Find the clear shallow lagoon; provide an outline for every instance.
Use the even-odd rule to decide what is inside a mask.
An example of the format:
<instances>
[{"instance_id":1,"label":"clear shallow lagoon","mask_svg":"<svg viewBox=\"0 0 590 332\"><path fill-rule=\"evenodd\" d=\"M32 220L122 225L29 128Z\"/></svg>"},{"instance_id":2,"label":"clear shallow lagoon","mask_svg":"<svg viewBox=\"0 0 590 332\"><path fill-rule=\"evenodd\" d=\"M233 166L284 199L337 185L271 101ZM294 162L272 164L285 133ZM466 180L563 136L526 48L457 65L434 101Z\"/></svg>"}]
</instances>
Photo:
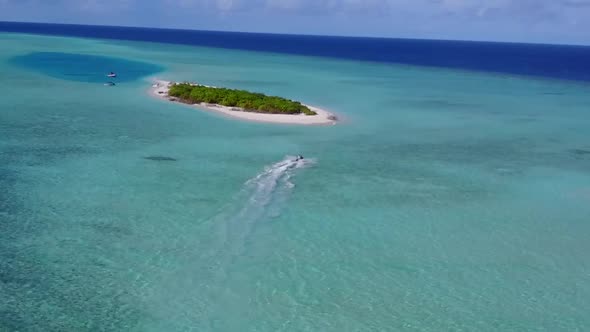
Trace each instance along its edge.
<instances>
[{"instance_id":1,"label":"clear shallow lagoon","mask_svg":"<svg viewBox=\"0 0 590 332\"><path fill-rule=\"evenodd\" d=\"M84 54L52 52L33 52L28 54L16 56L11 59L14 64L59 79L87 82L101 83L112 78L105 77L112 72L119 74L114 80L118 82L126 82L136 80L160 72L163 68L152 64L118 58Z\"/></svg>"},{"instance_id":2,"label":"clear shallow lagoon","mask_svg":"<svg viewBox=\"0 0 590 332\"><path fill-rule=\"evenodd\" d=\"M0 36L0 331L526 331L582 331L590 329L590 256L590 86L586 83L536 79L496 74L186 46L5 34ZM165 68L157 77L174 80L187 80L259 91L293 98L337 112L346 120L333 127L301 127L242 122L148 97L149 80L139 75L112 88L91 80L81 82L14 65L13 58L37 52L77 54L137 61ZM303 154L312 160L302 168L282 162L287 155ZM151 160L145 157L170 157L177 161ZM90 72L107 72L113 69L93 67Z\"/></svg>"}]
</instances>

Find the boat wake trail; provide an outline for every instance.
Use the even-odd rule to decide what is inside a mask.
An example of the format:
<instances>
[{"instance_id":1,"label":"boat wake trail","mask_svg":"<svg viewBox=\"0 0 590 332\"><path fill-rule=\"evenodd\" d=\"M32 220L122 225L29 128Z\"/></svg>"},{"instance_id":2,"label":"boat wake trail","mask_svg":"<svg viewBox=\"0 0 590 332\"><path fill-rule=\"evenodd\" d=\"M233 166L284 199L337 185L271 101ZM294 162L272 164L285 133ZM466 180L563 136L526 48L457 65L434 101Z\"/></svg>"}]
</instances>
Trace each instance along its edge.
<instances>
[{"instance_id":1,"label":"boat wake trail","mask_svg":"<svg viewBox=\"0 0 590 332\"><path fill-rule=\"evenodd\" d=\"M244 308L250 305L246 300L254 297L254 287L245 287L242 263L250 264L264 259L261 255L271 255L270 248L275 239L269 237L267 232L256 232L258 228L270 219L279 215L288 202L290 196L295 188L294 178L306 168L314 165L315 161L289 156L284 159L266 167L257 175L244 183L243 188L217 213L201 222L195 230L198 234L183 234L177 243L170 243L170 247L177 250L179 264L171 264L170 269L161 269L162 274L152 280L161 286L152 288L158 290L154 296L158 303L179 303L174 307L156 307L158 316L164 312L171 317L177 317L177 321L185 321L187 317L195 317L194 321L200 321L203 325L202 330L219 330L218 319L203 319L203 317L222 317L227 312L242 313ZM158 254L150 260L163 259Z\"/></svg>"},{"instance_id":2,"label":"boat wake trail","mask_svg":"<svg viewBox=\"0 0 590 332\"><path fill-rule=\"evenodd\" d=\"M314 161L305 159L297 160L296 157L288 156L282 161L274 164L268 167L256 177L246 182L246 189L251 193L248 203L243 212L254 212L259 209L258 213L263 213L266 208L277 200L284 198L294 186L290 181L296 169L307 167L314 163Z\"/></svg>"},{"instance_id":3,"label":"boat wake trail","mask_svg":"<svg viewBox=\"0 0 590 332\"><path fill-rule=\"evenodd\" d=\"M279 216L295 186L291 181L294 175L301 169L312 166L316 162L312 159L298 159L293 156L286 156L283 160L267 167L259 174L245 183L244 187L231 204L211 220L217 232L216 243L213 256L217 256L217 263L222 270L231 263L234 257L238 257L244 250L245 245L257 224L266 220Z\"/></svg>"}]
</instances>

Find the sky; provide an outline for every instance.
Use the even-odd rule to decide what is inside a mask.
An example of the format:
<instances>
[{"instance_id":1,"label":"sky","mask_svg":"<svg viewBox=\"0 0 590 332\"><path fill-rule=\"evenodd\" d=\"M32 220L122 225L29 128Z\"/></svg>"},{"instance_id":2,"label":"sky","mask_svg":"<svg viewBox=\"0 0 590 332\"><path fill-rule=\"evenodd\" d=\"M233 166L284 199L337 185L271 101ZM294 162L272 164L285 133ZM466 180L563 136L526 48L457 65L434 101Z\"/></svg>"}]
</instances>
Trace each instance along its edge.
<instances>
[{"instance_id":1,"label":"sky","mask_svg":"<svg viewBox=\"0 0 590 332\"><path fill-rule=\"evenodd\" d=\"M110 25L233 31L332 35L473 40L570 44L590 45L590 0L0 0L0 21L13 21Z\"/></svg>"}]
</instances>

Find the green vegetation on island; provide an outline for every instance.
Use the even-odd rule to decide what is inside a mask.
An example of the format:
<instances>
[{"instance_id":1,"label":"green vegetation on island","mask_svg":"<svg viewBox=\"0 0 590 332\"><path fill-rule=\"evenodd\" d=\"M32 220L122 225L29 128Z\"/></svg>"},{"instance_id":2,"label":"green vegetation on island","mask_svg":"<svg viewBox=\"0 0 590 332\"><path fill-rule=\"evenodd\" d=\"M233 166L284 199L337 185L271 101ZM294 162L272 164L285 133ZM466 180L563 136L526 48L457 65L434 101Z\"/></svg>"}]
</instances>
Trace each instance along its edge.
<instances>
[{"instance_id":1,"label":"green vegetation on island","mask_svg":"<svg viewBox=\"0 0 590 332\"><path fill-rule=\"evenodd\" d=\"M259 93L254 93L242 90L238 90L223 88L210 87L185 83L178 83L171 86L168 93L169 96L178 98L181 101L187 103L203 103L216 104L229 107L235 107L250 112L277 114L298 114L315 115L317 114L302 103L275 96L269 96Z\"/></svg>"}]
</instances>

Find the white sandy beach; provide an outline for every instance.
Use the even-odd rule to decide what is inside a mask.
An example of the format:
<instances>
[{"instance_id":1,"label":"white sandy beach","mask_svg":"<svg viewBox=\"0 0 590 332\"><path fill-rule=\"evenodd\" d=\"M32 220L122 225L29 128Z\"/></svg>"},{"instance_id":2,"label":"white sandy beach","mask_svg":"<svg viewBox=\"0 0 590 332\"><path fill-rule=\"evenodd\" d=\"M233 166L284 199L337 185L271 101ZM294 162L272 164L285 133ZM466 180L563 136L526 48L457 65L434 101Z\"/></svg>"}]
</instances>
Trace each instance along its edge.
<instances>
[{"instance_id":1,"label":"white sandy beach","mask_svg":"<svg viewBox=\"0 0 590 332\"><path fill-rule=\"evenodd\" d=\"M306 106L317 113L317 115L293 114L271 114L240 111L233 107L226 107L226 106L201 103L193 105L202 109L215 111L228 116L249 121L287 124L308 125L333 125L338 121L334 114L322 109L308 105ZM155 79L149 92L154 96L164 99L169 100L169 94L168 96L169 86L173 82Z\"/></svg>"}]
</instances>

